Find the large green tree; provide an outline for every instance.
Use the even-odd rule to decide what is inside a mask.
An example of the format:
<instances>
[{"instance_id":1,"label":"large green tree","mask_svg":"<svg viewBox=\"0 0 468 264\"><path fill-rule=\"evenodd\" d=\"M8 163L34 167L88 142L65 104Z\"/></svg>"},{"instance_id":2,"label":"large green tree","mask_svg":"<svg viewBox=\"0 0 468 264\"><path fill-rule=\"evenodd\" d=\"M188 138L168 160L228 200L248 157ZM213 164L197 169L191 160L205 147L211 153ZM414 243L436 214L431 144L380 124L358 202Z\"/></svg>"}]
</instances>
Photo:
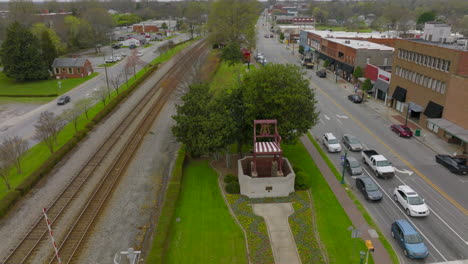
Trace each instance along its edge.
<instances>
[{"instance_id":1,"label":"large green tree","mask_svg":"<svg viewBox=\"0 0 468 264\"><path fill-rule=\"evenodd\" d=\"M232 140L232 135L235 131L234 126L227 107L223 102L222 97L213 97L209 90L209 85L205 84L195 84L190 86L189 92L182 97L183 105L177 106L177 114L173 117L176 123L172 130L177 140L185 145L187 150L191 155L196 156L213 153L226 147Z\"/></svg>"},{"instance_id":2,"label":"large green tree","mask_svg":"<svg viewBox=\"0 0 468 264\"><path fill-rule=\"evenodd\" d=\"M259 2L252 0L217 0L212 5L211 11L208 18L208 24L210 32L210 38L213 43L225 43L236 42L240 44L244 44L249 47L255 47L255 24L258 18L259 10Z\"/></svg>"},{"instance_id":3,"label":"large green tree","mask_svg":"<svg viewBox=\"0 0 468 264\"><path fill-rule=\"evenodd\" d=\"M15 22L8 26L6 40L2 43L0 55L4 68L4 72L7 76L15 79L18 81L22 81L46 79L49 75L47 68L43 60L39 41L28 29L17 22Z\"/></svg>"},{"instance_id":4,"label":"large green tree","mask_svg":"<svg viewBox=\"0 0 468 264\"><path fill-rule=\"evenodd\" d=\"M50 38L55 47L55 48L59 54L63 54L66 50L66 44L62 42L60 38L54 30L54 29L48 27L43 23L35 23L30 29L30 30L36 38L41 39L43 35L44 32L47 31Z\"/></svg>"},{"instance_id":5,"label":"large green tree","mask_svg":"<svg viewBox=\"0 0 468 264\"><path fill-rule=\"evenodd\" d=\"M309 81L305 79L301 68L295 65L283 64L270 64L255 71L251 71L245 75L242 85L243 95L243 103L245 110L245 116L244 120L247 126L252 128L254 119L278 119L279 133L286 142L292 142L302 135L317 122L319 113L316 107L315 93L309 87ZM249 128L248 135L253 131Z\"/></svg>"},{"instance_id":6,"label":"large green tree","mask_svg":"<svg viewBox=\"0 0 468 264\"><path fill-rule=\"evenodd\" d=\"M435 21L436 17L436 13L432 11L427 11L429 12L425 12L420 15L419 16L417 20L417 24L423 24L427 22Z\"/></svg>"},{"instance_id":7,"label":"large green tree","mask_svg":"<svg viewBox=\"0 0 468 264\"><path fill-rule=\"evenodd\" d=\"M44 31L41 38L41 47L43 56L42 57L45 64L48 68L50 68L55 58L57 58L57 51L48 31Z\"/></svg>"}]
</instances>

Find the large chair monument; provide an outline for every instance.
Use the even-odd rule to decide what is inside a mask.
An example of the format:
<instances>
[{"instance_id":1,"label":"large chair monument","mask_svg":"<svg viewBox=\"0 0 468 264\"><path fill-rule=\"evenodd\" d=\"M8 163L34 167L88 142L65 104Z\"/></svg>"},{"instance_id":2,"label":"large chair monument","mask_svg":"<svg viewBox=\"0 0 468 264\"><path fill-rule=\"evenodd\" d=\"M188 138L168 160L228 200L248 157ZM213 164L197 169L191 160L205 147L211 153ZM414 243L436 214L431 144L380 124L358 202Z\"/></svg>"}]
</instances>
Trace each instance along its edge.
<instances>
[{"instance_id":1,"label":"large chair monument","mask_svg":"<svg viewBox=\"0 0 468 264\"><path fill-rule=\"evenodd\" d=\"M282 150L280 145L281 141L281 137L278 133L277 126L277 120L254 120L253 155L244 157L243 159L238 160L238 175L241 194L253 198L276 197L288 196L292 192L294 192L294 186L295 174L288 160L282 156ZM269 129L274 129L273 134Z\"/></svg>"}]
</instances>

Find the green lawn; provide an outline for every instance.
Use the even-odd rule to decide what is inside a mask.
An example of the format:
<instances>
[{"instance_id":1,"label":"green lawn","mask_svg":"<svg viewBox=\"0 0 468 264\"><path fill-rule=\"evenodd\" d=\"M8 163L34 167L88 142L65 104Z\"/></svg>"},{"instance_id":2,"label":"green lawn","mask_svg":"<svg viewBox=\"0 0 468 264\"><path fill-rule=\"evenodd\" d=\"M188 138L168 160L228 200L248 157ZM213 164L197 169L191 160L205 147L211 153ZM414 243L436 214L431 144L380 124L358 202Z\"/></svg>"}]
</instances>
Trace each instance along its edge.
<instances>
[{"instance_id":1,"label":"green lawn","mask_svg":"<svg viewBox=\"0 0 468 264\"><path fill-rule=\"evenodd\" d=\"M311 193L317 218L317 225L321 240L325 245L329 260L329 263L359 263L359 250L365 251L366 248L363 240L351 238L351 232L346 229L353 224L350 220L343 209L307 151L301 143L293 145L282 145L284 154L289 160L294 165L301 168L305 175L307 183L311 186L310 194ZM372 257L368 263L373 263Z\"/></svg>"},{"instance_id":2,"label":"green lawn","mask_svg":"<svg viewBox=\"0 0 468 264\"><path fill-rule=\"evenodd\" d=\"M98 67L110 67L118 63L119 62L113 62L111 63L106 63L98 65Z\"/></svg>"},{"instance_id":3,"label":"green lawn","mask_svg":"<svg viewBox=\"0 0 468 264\"><path fill-rule=\"evenodd\" d=\"M146 44L142 47L145 48L149 47L154 45L153 44Z\"/></svg>"},{"instance_id":4,"label":"green lawn","mask_svg":"<svg viewBox=\"0 0 468 264\"><path fill-rule=\"evenodd\" d=\"M216 73L210 83L210 90L214 92L214 93L230 91L232 86L237 84L238 76L244 74L247 67L241 63L230 65L226 62L222 62L217 69Z\"/></svg>"},{"instance_id":5,"label":"green lawn","mask_svg":"<svg viewBox=\"0 0 468 264\"><path fill-rule=\"evenodd\" d=\"M231 216L222 198L217 182L217 174L209 165L208 161L191 161L185 169L182 182L182 186L174 221L176 221L172 227L167 254L164 263L204 264L207 263L247 263L246 249L243 234Z\"/></svg>"},{"instance_id":6,"label":"green lawn","mask_svg":"<svg viewBox=\"0 0 468 264\"><path fill-rule=\"evenodd\" d=\"M98 73L94 73L84 78L69 79L57 80L47 80L28 82L16 82L15 80L8 77L2 72L0 72L0 96L24 96L28 97L54 95L61 94L65 93L88 80L98 75ZM61 89L58 88L58 81L62 82L61 83Z\"/></svg>"}]
</instances>

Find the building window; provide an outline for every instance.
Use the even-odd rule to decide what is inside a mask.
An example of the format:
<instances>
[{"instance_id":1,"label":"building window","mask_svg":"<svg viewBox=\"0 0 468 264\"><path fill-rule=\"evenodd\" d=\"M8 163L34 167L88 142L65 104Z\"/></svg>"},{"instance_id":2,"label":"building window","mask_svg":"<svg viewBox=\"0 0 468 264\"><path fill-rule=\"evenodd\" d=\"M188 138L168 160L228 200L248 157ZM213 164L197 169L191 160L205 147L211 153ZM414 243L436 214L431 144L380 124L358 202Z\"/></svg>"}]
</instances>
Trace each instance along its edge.
<instances>
[{"instance_id":1,"label":"building window","mask_svg":"<svg viewBox=\"0 0 468 264\"><path fill-rule=\"evenodd\" d=\"M432 85L431 88L433 91L436 91L437 81L433 79Z\"/></svg>"},{"instance_id":2,"label":"building window","mask_svg":"<svg viewBox=\"0 0 468 264\"><path fill-rule=\"evenodd\" d=\"M384 65L388 65L388 58L384 58Z\"/></svg>"},{"instance_id":3,"label":"building window","mask_svg":"<svg viewBox=\"0 0 468 264\"><path fill-rule=\"evenodd\" d=\"M427 86L429 88L431 88L433 80L432 78L429 78Z\"/></svg>"},{"instance_id":4,"label":"building window","mask_svg":"<svg viewBox=\"0 0 468 264\"><path fill-rule=\"evenodd\" d=\"M421 85L422 87L423 83L425 76L421 75L420 77L419 84L420 85Z\"/></svg>"},{"instance_id":5,"label":"building window","mask_svg":"<svg viewBox=\"0 0 468 264\"><path fill-rule=\"evenodd\" d=\"M428 85L429 79L426 75L424 78L424 81L423 86L427 88L428 88Z\"/></svg>"},{"instance_id":6,"label":"building window","mask_svg":"<svg viewBox=\"0 0 468 264\"><path fill-rule=\"evenodd\" d=\"M420 64L421 64L422 60L422 55L420 54L418 54L417 63Z\"/></svg>"},{"instance_id":7,"label":"building window","mask_svg":"<svg viewBox=\"0 0 468 264\"><path fill-rule=\"evenodd\" d=\"M412 81L415 82L416 80L416 78L417 74L413 72L412 76L413 74L412 79Z\"/></svg>"},{"instance_id":8,"label":"building window","mask_svg":"<svg viewBox=\"0 0 468 264\"><path fill-rule=\"evenodd\" d=\"M436 90L439 94L441 90L441 81L436 81Z\"/></svg>"},{"instance_id":9,"label":"building window","mask_svg":"<svg viewBox=\"0 0 468 264\"><path fill-rule=\"evenodd\" d=\"M438 131L438 129L439 127L430 122L427 122L427 127L429 130L435 132L433 133L437 133Z\"/></svg>"},{"instance_id":10,"label":"building window","mask_svg":"<svg viewBox=\"0 0 468 264\"><path fill-rule=\"evenodd\" d=\"M449 61L447 61L446 66L446 67L445 71L448 72L450 71L450 66L451 62Z\"/></svg>"},{"instance_id":11,"label":"building window","mask_svg":"<svg viewBox=\"0 0 468 264\"><path fill-rule=\"evenodd\" d=\"M54 68L54 70L55 74L59 74L60 70L59 68Z\"/></svg>"},{"instance_id":12,"label":"building window","mask_svg":"<svg viewBox=\"0 0 468 264\"><path fill-rule=\"evenodd\" d=\"M80 75L81 73L81 68L77 68L77 71Z\"/></svg>"},{"instance_id":13,"label":"building window","mask_svg":"<svg viewBox=\"0 0 468 264\"><path fill-rule=\"evenodd\" d=\"M440 93L443 94L445 94L446 90L446 83L444 82L442 82L441 87Z\"/></svg>"},{"instance_id":14,"label":"building window","mask_svg":"<svg viewBox=\"0 0 468 264\"><path fill-rule=\"evenodd\" d=\"M404 108L404 104L402 102L398 101L396 103L396 110L397 110L401 112L403 112Z\"/></svg>"},{"instance_id":15,"label":"building window","mask_svg":"<svg viewBox=\"0 0 468 264\"><path fill-rule=\"evenodd\" d=\"M66 73L66 68L62 68L62 73Z\"/></svg>"},{"instance_id":16,"label":"building window","mask_svg":"<svg viewBox=\"0 0 468 264\"><path fill-rule=\"evenodd\" d=\"M398 52L398 58L401 58L401 49L399 49Z\"/></svg>"},{"instance_id":17,"label":"building window","mask_svg":"<svg viewBox=\"0 0 468 264\"><path fill-rule=\"evenodd\" d=\"M338 57L340 58L344 58L344 53L340 52L338 52Z\"/></svg>"},{"instance_id":18,"label":"building window","mask_svg":"<svg viewBox=\"0 0 468 264\"><path fill-rule=\"evenodd\" d=\"M436 68L437 62L438 64L438 59L436 58L435 57L433 61L432 62L431 68L432 66L432 68Z\"/></svg>"},{"instance_id":19,"label":"building window","mask_svg":"<svg viewBox=\"0 0 468 264\"><path fill-rule=\"evenodd\" d=\"M441 66L440 66L439 70L445 70L446 60L442 60L441 62Z\"/></svg>"},{"instance_id":20,"label":"building window","mask_svg":"<svg viewBox=\"0 0 468 264\"><path fill-rule=\"evenodd\" d=\"M430 57L428 65L428 67L432 67L433 61L434 63L434 58L432 57Z\"/></svg>"},{"instance_id":21,"label":"building window","mask_svg":"<svg viewBox=\"0 0 468 264\"><path fill-rule=\"evenodd\" d=\"M427 64L428 57L425 55L423 57L423 65L426 66Z\"/></svg>"},{"instance_id":22,"label":"building window","mask_svg":"<svg viewBox=\"0 0 468 264\"><path fill-rule=\"evenodd\" d=\"M370 57L367 57L366 59L366 63L369 64L370 64Z\"/></svg>"},{"instance_id":23,"label":"building window","mask_svg":"<svg viewBox=\"0 0 468 264\"><path fill-rule=\"evenodd\" d=\"M72 68L68 68L68 73L71 74L73 73L73 69Z\"/></svg>"},{"instance_id":24,"label":"building window","mask_svg":"<svg viewBox=\"0 0 468 264\"><path fill-rule=\"evenodd\" d=\"M436 65L436 69L440 69L441 61L441 59L437 59L436 61L437 61Z\"/></svg>"}]
</instances>

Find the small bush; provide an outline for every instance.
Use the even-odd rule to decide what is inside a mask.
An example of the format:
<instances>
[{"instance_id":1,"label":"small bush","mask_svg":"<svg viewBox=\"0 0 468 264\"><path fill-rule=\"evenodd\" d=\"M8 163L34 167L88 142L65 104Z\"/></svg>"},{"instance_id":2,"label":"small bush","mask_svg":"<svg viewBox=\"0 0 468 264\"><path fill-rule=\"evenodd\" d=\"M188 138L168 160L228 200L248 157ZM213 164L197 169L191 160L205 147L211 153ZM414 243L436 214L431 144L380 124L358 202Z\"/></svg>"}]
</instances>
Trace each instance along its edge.
<instances>
[{"instance_id":1,"label":"small bush","mask_svg":"<svg viewBox=\"0 0 468 264\"><path fill-rule=\"evenodd\" d=\"M226 176L225 174L224 181L224 182L228 184L232 182L238 182L238 178L235 175L231 174L227 174Z\"/></svg>"},{"instance_id":2,"label":"small bush","mask_svg":"<svg viewBox=\"0 0 468 264\"><path fill-rule=\"evenodd\" d=\"M303 170L301 168L296 166L297 165L292 165L292 166L293 171L297 174L299 172Z\"/></svg>"},{"instance_id":3,"label":"small bush","mask_svg":"<svg viewBox=\"0 0 468 264\"><path fill-rule=\"evenodd\" d=\"M295 182L294 187L296 191L299 190L305 190L309 189L309 187L307 183L305 181L305 177L303 172L301 171L297 172L296 173Z\"/></svg>"},{"instance_id":4,"label":"small bush","mask_svg":"<svg viewBox=\"0 0 468 264\"><path fill-rule=\"evenodd\" d=\"M8 210L15 202L17 200L21 197L21 193L15 190L13 190L9 192L0 200L0 216L1 216L5 215L8 211Z\"/></svg>"},{"instance_id":5,"label":"small bush","mask_svg":"<svg viewBox=\"0 0 468 264\"><path fill-rule=\"evenodd\" d=\"M239 194L240 192L240 187L239 183L234 181L235 182L232 182L228 184L227 184L225 188L227 193L232 194Z\"/></svg>"}]
</instances>

